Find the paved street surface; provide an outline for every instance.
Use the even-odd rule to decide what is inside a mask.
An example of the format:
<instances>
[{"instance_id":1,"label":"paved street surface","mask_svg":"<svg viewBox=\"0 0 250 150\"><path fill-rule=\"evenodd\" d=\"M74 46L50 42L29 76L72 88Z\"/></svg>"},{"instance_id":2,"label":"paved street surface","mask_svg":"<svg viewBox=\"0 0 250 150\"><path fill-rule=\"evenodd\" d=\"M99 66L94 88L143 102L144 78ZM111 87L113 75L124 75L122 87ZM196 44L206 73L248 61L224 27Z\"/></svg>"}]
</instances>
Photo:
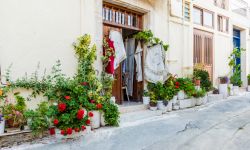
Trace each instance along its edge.
<instances>
[{"instance_id":1,"label":"paved street surface","mask_svg":"<svg viewBox=\"0 0 250 150\"><path fill-rule=\"evenodd\" d=\"M123 122L119 128L107 128L101 129L73 141L63 141L59 143L41 144L29 145L12 148L16 149L45 150L124 150L250 150L250 94L244 95L246 96L232 97L226 100L223 100L211 103L198 107L169 113L164 115L156 116L131 122ZM133 115L137 115L137 113L133 113Z\"/></svg>"}]
</instances>

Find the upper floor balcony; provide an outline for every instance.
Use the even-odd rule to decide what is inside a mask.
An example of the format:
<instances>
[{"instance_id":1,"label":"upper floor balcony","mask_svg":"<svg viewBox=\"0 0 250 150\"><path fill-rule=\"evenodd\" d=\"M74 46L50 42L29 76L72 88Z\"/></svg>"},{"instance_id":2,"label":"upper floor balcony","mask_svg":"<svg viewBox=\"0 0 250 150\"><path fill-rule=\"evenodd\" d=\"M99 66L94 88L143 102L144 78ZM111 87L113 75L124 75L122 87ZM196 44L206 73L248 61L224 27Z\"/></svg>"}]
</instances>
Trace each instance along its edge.
<instances>
[{"instance_id":1,"label":"upper floor balcony","mask_svg":"<svg viewBox=\"0 0 250 150\"><path fill-rule=\"evenodd\" d=\"M248 3L244 0L232 0L230 1L230 5L231 11L232 11L240 15L247 17L249 16L249 7Z\"/></svg>"}]
</instances>

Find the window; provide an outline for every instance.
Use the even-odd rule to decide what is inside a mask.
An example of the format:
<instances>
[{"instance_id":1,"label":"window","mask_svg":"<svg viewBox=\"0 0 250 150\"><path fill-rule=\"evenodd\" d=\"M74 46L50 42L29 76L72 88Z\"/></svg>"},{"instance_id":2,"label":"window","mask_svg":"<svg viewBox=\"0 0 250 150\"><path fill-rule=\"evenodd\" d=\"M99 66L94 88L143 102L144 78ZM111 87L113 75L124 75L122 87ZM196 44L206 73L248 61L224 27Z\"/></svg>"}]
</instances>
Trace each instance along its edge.
<instances>
[{"instance_id":1,"label":"window","mask_svg":"<svg viewBox=\"0 0 250 150\"><path fill-rule=\"evenodd\" d=\"M229 3L228 0L214 0L214 5L223 9L226 9L227 11Z\"/></svg>"},{"instance_id":2,"label":"window","mask_svg":"<svg viewBox=\"0 0 250 150\"><path fill-rule=\"evenodd\" d=\"M226 17L218 15L218 31L228 33L229 27L229 19Z\"/></svg>"},{"instance_id":3,"label":"window","mask_svg":"<svg viewBox=\"0 0 250 150\"><path fill-rule=\"evenodd\" d=\"M200 25L209 27L213 28L214 24L213 17L214 19L213 14L214 13L201 8L194 7L193 16L193 22Z\"/></svg>"},{"instance_id":4,"label":"window","mask_svg":"<svg viewBox=\"0 0 250 150\"><path fill-rule=\"evenodd\" d=\"M185 2L184 7L184 19L187 21L191 20L190 19L190 3L189 2Z\"/></svg>"},{"instance_id":5,"label":"window","mask_svg":"<svg viewBox=\"0 0 250 150\"><path fill-rule=\"evenodd\" d=\"M193 17L194 23L201 24L202 24L202 10L198 8L194 8Z\"/></svg>"}]
</instances>

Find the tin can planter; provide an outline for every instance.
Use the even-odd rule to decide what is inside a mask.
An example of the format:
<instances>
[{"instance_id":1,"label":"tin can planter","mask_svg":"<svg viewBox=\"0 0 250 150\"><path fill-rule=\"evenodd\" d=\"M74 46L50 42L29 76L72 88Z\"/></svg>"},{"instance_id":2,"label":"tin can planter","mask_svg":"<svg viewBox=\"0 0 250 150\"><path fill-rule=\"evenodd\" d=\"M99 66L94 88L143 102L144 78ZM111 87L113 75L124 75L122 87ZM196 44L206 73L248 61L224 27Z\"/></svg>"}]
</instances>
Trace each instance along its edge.
<instances>
[{"instance_id":1,"label":"tin can planter","mask_svg":"<svg viewBox=\"0 0 250 150\"><path fill-rule=\"evenodd\" d=\"M143 97L143 104L145 105L149 105L150 101L150 97Z\"/></svg>"},{"instance_id":2,"label":"tin can planter","mask_svg":"<svg viewBox=\"0 0 250 150\"><path fill-rule=\"evenodd\" d=\"M5 127L5 122L4 118L1 118L0 125L0 135L4 133Z\"/></svg>"},{"instance_id":3,"label":"tin can planter","mask_svg":"<svg viewBox=\"0 0 250 150\"><path fill-rule=\"evenodd\" d=\"M104 114L104 112L101 112L101 126L106 126Z\"/></svg>"},{"instance_id":4,"label":"tin can planter","mask_svg":"<svg viewBox=\"0 0 250 150\"><path fill-rule=\"evenodd\" d=\"M96 129L100 127L101 123L101 115L99 111L92 111L93 115L94 116L90 118L91 124L90 123L91 129Z\"/></svg>"},{"instance_id":5,"label":"tin can planter","mask_svg":"<svg viewBox=\"0 0 250 150\"><path fill-rule=\"evenodd\" d=\"M185 97L185 93L182 89L181 91L179 91L177 95L178 99L179 100L183 100Z\"/></svg>"},{"instance_id":6,"label":"tin can planter","mask_svg":"<svg viewBox=\"0 0 250 150\"><path fill-rule=\"evenodd\" d=\"M223 98L227 98L228 96L228 85L226 84L219 84L219 93L222 94L223 94Z\"/></svg>"},{"instance_id":7,"label":"tin can planter","mask_svg":"<svg viewBox=\"0 0 250 150\"><path fill-rule=\"evenodd\" d=\"M164 105L162 100L158 100L160 101L157 101L157 109L159 110L163 110L164 109Z\"/></svg>"}]
</instances>

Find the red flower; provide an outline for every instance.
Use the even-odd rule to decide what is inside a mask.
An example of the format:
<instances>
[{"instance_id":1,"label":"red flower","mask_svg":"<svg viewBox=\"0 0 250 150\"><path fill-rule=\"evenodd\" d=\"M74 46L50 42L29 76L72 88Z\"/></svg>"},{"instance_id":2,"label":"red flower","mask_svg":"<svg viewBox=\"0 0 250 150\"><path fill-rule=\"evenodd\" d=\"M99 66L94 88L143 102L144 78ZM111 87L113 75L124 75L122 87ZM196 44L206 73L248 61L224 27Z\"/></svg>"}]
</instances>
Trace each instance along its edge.
<instances>
[{"instance_id":1,"label":"red flower","mask_svg":"<svg viewBox=\"0 0 250 150\"><path fill-rule=\"evenodd\" d=\"M79 120L83 119L84 115L84 110L80 109L79 111L78 109L77 116L78 121Z\"/></svg>"},{"instance_id":2,"label":"red flower","mask_svg":"<svg viewBox=\"0 0 250 150\"><path fill-rule=\"evenodd\" d=\"M81 127L83 131L87 128L84 126Z\"/></svg>"},{"instance_id":3,"label":"red flower","mask_svg":"<svg viewBox=\"0 0 250 150\"><path fill-rule=\"evenodd\" d=\"M82 82L81 85L86 86L88 85L88 82Z\"/></svg>"},{"instance_id":4,"label":"red flower","mask_svg":"<svg viewBox=\"0 0 250 150\"><path fill-rule=\"evenodd\" d=\"M86 124L89 125L90 124L90 120L88 120L90 119L86 120Z\"/></svg>"},{"instance_id":5,"label":"red flower","mask_svg":"<svg viewBox=\"0 0 250 150\"><path fill-rule=\"evenodd\" d=\"M76 131L74 132L79 132L81 130L78 128L73 129Z\"/></svg>"},{"instance_id":6,"label":"red flower","mask_svg":"<svg viewBox=\"0 0 250 150\"><path fill-rule=\"evenodd\" d=\"M50 135L55 135L55 128L50 128L49 131Z\"/></svg>"},{"instance_id":7,"label":"red flower","mask_svg":"<svg viewBox=\"0 0 250 150\"><path fill-rule=\"evenodd\" d=\"M95 115L91 112L89 112L88 115L89 117L93 117Z\"/></svg>"},{"instance_id":8,"label":"red flower","mask_svg":"<svg viewBox=\"0 0 250 150\"><path fill-rule=\"evenodd\" d=\"M66 100L70 100L72 98L70 96L66 96L64 97Z\"/></svg>"},{"instance_id":9,"label":"red flower","mask_svg":"<svg viewBox=\"0 0 250 150\"><path fill-rule=\"evenodd\" d=\"M63 130L61 130L61 135L65 135L65 131Z\"/></svg>"},{"instance_id":10,"label":"red flower","mask_svg":"<svg viewBox=\"0 0 250 150\"><path fill-rule=\"evenodd\" d=\"M180 86L180 83L178 82L175 83L176 86Z\"/></svg>"},{"instance_id":11,"label":"red flower","mask_svg":"<svg viewBox=\"0 0 250 150\"><path fill-rule=\"evenodd\" d=\"M71 135L73 131L72 128L68 128L67 130L67 134L70 135Z\"/></svg>"},{"instance_id":12,"label":"red flower","mask_svg":"<svg viewBox=\"0 0 250 150\"><path fill-rule=\"evenodd\" d=\"M65 111L66 107L66 104L64 103L59 103L58 106L59 111L61 112Z\"/></svg>"},{"instance_id":13,"label":"red flower","mask_svg":"<svg viewBox=\"0 0 250 150\"><path fill-rule=\"evenodd\" d=\"M58 125L59 122L58 119L54 119L53 123L54 121L54 125Z\"/></svg>"},{"instance_id":14,"label":"red flower","mask_svg":"<svg viewBox=\"0 0 250 150\"><path fill-rule=\"evenodd\" d=\"M95 103L95 100L90 100L90 103Z\"/></svg>"},{"instance_id":15,"label":"red flower","mask_svg":"<svg viewBox=\"0 0 250 150\"><path fill-rule=\"evenodd\" d=\"M180 87L176 85L175 88L178 89Z\"/></svg>"},{"instance_id":16,"label":"red flower","mask_svg":"<svg viewBox=\"0 0 250 150\"><path fill-rule=\"evenodd\" d=\"M101 105L100 103L96 105L97 110L98 109L102 109L102 103Z\"/></svg>"}]
</instances>

